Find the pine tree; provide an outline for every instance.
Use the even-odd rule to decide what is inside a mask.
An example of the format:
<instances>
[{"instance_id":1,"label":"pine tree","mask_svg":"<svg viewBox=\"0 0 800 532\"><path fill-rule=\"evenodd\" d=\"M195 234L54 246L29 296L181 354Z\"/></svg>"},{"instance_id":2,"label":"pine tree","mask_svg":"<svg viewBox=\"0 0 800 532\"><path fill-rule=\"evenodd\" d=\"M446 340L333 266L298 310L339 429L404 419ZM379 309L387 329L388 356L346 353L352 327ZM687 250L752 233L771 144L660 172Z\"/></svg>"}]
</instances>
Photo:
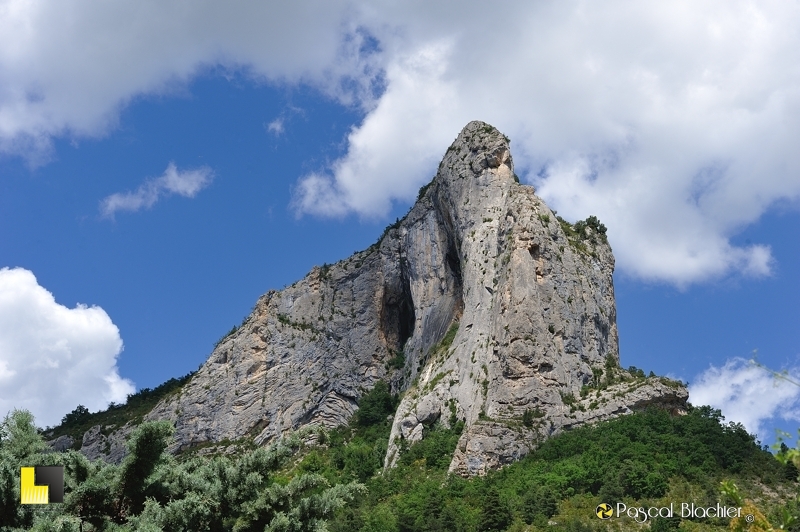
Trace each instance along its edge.
<instances>
[{"instance_id":1,"label":"pine tree","mask_svg":"<svg viewBox=\"0 0 800 532\"><path fill-rule=\"evenodd\" d=\"M143 510L145 499L145 487L147 479L153 472L157 464L162 460L162 456L174 431L173 427L169 421L145 422L137 428L128 439L127 446L129 453L125 458L120 468L118 491L120 499L119 517L124 518L130 515L137 515Z\"/></svg>"},{"instance_id":2,"label":"pine tree","mask_svg":"<svg viewBox=\"0 0 800 532\"><path fill-rule=\"evenodd\" d=\"M504 532L511 522L511 513L509 509L501 500L497 489L493 486L488 488L484 500L484 504L481 519L480 530L488 532Z\"/></svg>"}]
</instances>

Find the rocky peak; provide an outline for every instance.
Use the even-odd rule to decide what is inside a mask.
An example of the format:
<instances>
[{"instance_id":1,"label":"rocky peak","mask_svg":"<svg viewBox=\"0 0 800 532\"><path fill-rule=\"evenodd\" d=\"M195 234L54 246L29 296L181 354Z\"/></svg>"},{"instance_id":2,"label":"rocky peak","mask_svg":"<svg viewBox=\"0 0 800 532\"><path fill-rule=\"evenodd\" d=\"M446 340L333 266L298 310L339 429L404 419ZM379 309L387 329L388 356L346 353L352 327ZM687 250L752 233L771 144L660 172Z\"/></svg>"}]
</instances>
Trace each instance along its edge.
<instances>
[{"instance_id":1,"label":"rocky peak","mask_svg":"<svg viewBox=\"0 0 800 532\"><path fill-rule=\"evenodd\" d=\"M477 121L468 124L448 149L432 182L421 189L417 203L371 247L333 265L314 268L308 275L287 288L264 294L241 327L220 342L197 373L179 392L160 402L146 418L172 420L176 427L175 451L211 442L249 437L261 444L310 423L331 427L345 423L357 408L358 397L383 379L404 396L395 416L385 466L395 464L401 444L421 440L433 425L463 421L465 426L450 469L464 475L480 474L523 456L542 439L578 424L601 420L655 404L679 411L685 406L687 390L664 379L637 379L620 369L612 273L615 261L599 222L571 225L557 218L529 186L518 184L507 138L490 125Z\"/></svg>"},{"instance_id":2,"label":"rocky peak","mask_svg":"<svg viewBox=\"0 0 800 532\"><path fill-rule=\"evenodd\" d=\"M438 297L457 299L450 317L455 334L448 346L417 346L413 336L403 351L421 371L413 379L396 414L385 465L395 463L400 441L413 442L424 437L427 427L437 421L446 425L459 418L467 424L450 468L464 474L479 474L525 455L542 438L584 421L570 403L603 367L618 369L619 358L613 285L613 256L603 234L583 226L580 234L561 220L534 194L533 188L517 183L507 139L493 127L481 122L470 122L448 150L437 174L417 207L438 219L435 227L411 223L402 234L406 245L425 240L425 235L438 232L440 240L448 243L457 282L451 287L443 285ZM430 282L430 273L419 269L409 273L412 294ZM526 412L537 412L536 426L521 423ZM597 409L609 399L597 397Z\"/></svg>"}]
</instances>

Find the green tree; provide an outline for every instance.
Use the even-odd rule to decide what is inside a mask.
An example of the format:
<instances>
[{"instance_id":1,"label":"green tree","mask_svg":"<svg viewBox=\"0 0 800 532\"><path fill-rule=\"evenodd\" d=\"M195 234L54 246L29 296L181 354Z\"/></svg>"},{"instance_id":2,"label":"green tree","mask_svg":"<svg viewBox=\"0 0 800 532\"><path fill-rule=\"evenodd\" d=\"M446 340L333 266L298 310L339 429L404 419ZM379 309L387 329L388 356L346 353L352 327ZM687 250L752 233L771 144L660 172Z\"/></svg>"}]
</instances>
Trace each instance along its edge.
<instances>
[{"instance_id":1,"label":"green tree","mask_svg":"<svg viewBox=\"0 0 800 532\"><path fill-rule=\"evenodd\" d=\"M800 474L798 468L792 460L788 459L788 456L791 450L784 441L781 441L779 445L777 455L778 459L784 463L785 469L784 475L787 480L797 481Z\"/></svg>"},{"instance_id":2,"label":"green tree","mask_svg":"<svg viewBox=\"0 0 800 532\"><path fill-rule=\"evenodd\" d=\"M379 504L371 511L367 513L364 520L364 524L361 528L359 532L399 532L398 519L391 509L388 504Z\"/></svg>"},{"instance_id":3,"label":"green tree","mask_svg":"<svg viewBox=\"0 0 800 532\"><path fill-rule=\"evenodd\" d=\"M4 451L8 452L12 459L21 462L30 457L46 450L47 446L36 428L33 415L29 411L13 409L4 419L0 427L0 443Z\"/></svg>"},{"instance_id":4,"label":"green tree","mask_svg":"<svg viewBox=\"0 0 800 532\"><path fill-rule=\"evenodd\" d=\"M527 488L522 500L525 521L529 524L533 523L538 518L547 519L553 516L557 511L559 497L553 489L545 485Z\"/></svg>"},{"instance_id":5,"label":"green tree","mask_svg":"<svg viewBox=\"0 0 800 532\"><path fill-rule=\"evenodd\" d=\"M236 456L196 457L180 462L168 456L150 464L152 471L147 474L148 464L141 464L135 469L141 472L130 477L138 480L129 483L134 494L123 498L123 502L137 500L142 501L141 513L127 517L128 524L137 530L202 531L232 530L240 532L269 530L292 531L318 530L334 513L364 489L362 485L355 483L333 485L320 475L296 470L288 481L275 476L297 452L315 429L309 428L269 445ZM130 444L131 450L152 447L157 451L159 438L169 432L150 431L149 435L140 434L138 439ZM120 484L125 476L123 463ZM129 502L125 508L136 508ZM132 458L131 463L139 461Z\"/></svg>"},{"instance_id":6,"label":"green tree","mask_svg":"<svg viewBox=\"0 0 800 532\"><path fill-rule=\"evenodd\" d=\"M147 480L154 471L156 466L163 458L162 456L175 430L169 421L144 422L131 435L126 445L129 453L125 458L120 468L118 489L120 501L119 517L123 519L130 515L139 514L143 509L146 495L145 491Z\"/></svg>"},{"instance_id":7,"label":"green tree","mask_svg":"<svg viewBox=\"0 0 800 532\"><path fill-rule=\"evenodd\" d=\"M73 411L65 415L62 419L61 424L64 425L74 424L78 424L87 419L91 415L88 409L84 406L79 404Z\"/></svg>"},{"instance_id":8,"label":"green tree","mask_svg":"<svg viewBox=\"0 0 800 532\"><path fill-rule=\"evenodd\" d=\"M669 532L675 530L679 530L681 519L679 518L669 518L657 517L653 519L650 528L650 532Z\"/></svg>"},{"instance_id":9,"label":"green tree","mask_svg":"<svg viewBox=\"0 0 800 532\"><path fill-rule=\"evenodd\" d=\"M495 486L490 486L487 490L484 498L481 519L480 530L487 532L502 532L508 527L512 519L511 513L507 505L503 503L500 497L499 491Z\"/></svg>"},{"instance_id":10,"label":"green tree","mask_svg":"<svg viewBox=\"0 0 800 532\"><path fill-rule=\"evenodd\" d=\"M339 484L332 487L324 477L316 474L304 474L293 478L287 485L274 483L258 493L257 497L243 504L242 511L233 528L233 532L313 532L319 530L323 521L333 516L333 513L360 492L365 491L361 484Z\"/></svg>"},{"instance_id":11,"label":"green tree","mask_svg":"<svg viewBox=\"0 0 800 532\"><path fill-rule=\"evenodd\" d=\"M19 503L20 498L19 487L19 474L21 466L39 465L36 459L47 447L34 424L34 417L29 411L15 409L5 416L0 426L0 528L29 527L33 524L33 511L28 507L22 507Z\"/></svg>"},{"instance_id":12,"label":"green tree","mask_svg":"<svg viewBox=\"0 0 800 532\"><path fill-rule=\"evenodd\" d=\"M368 426L377 424L383 422L390 415L394 414L398 401L397 397L391 394L389 387L385 381L378 381L372 389L361 397L358 403L359 408L356 414L356 420L358 425L363 426Z\"/></svg>"},{"instance_id":13,"label":"green tree","mask_svg":"<svg viewBox=\"0 0 800 532\"><path fill-rule=\"evenodd\" d=\"M20 494L18 489L19 483L18 465L16 467L16 461L12 459L11 454L0 447L0 530L4 530L11 527L22 526L24 518L19 503Z\"/></svg>"}]
</instances>

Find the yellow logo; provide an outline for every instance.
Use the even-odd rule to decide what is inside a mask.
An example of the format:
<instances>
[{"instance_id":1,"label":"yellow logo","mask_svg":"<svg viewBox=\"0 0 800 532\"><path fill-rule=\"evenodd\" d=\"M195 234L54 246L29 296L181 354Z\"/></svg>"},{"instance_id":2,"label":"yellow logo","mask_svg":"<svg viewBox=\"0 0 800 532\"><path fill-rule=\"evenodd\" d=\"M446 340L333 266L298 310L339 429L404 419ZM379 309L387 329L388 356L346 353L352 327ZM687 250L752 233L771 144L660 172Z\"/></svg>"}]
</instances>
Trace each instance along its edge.
<instances>
[{"instance_id":1,"label":"yellow logo","mask_svg":"<svg viewBox=\"0 0 800 532\"><path fill-rule=\"evenodd\" d=\"M597 506L596 510L596 514L600 519L605 520L611 518L613 515L613 511L612 506L606 503L602 503Z\"/></svg>"},{"instance_id":2,"label":"yellow logo","mask_svg":"<svg viewBox=\"0 0 800 532\"><path fill-rule=\"evenodd\" d=\"M59 503L63 502L64 487L63 478L63 466L39 466L37 467L22 467L20 470L20 488L21 504L38 504Z\"/></svg>"}]
</instances>

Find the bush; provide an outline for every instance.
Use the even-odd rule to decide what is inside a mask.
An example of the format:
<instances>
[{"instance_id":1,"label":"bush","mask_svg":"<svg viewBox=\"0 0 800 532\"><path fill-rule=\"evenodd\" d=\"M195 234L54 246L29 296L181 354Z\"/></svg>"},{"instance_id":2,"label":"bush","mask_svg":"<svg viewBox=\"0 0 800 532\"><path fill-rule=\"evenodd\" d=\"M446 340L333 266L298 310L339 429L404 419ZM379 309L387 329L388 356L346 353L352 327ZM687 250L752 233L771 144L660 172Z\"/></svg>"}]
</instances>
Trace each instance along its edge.
<instances>
[{"instance_id":1,"label":"bush","mask_svg":"<svg viewBox=\"0 0 800 532\"><path fill-rule=\"evenodd\" d=\"M523 425L530 428L534 425L535 420L543 418L545 416L545 412L543 411L537 406L537 407L533 409L527 408L524 412L522 418Z\"/></svg>"},{"instance_id":2,"label":"bush","mask_svg":"<svg viewBox=\"0 0 800 532\"><path fill-rule=\"evenodd\" d=\"M393 415L399 401L397 396L391 394L389 387L384 381L378 381L372 389L361 397L358 403L359 408L356 414L356 424L364 427L384 422L389 415Z\"/></svg>"},{"instance_id":3,"label":"bush","mask_svg":"<svg viewBox=\"0 0 800 532\"><path fill-rule=\"evenodd\" d=\"M402 349L401 349L388 361L387 365L387 369L391 368L392 369L402 369L405 365L406 358L404 353Z\"/></svg>"},{"instance_id":4,"label":"bush","mask_svg":"<svg viewBox=\"0 0 800 532\"><path fill-rule=\"evenodd\" d=\"M454 426L447 428L439 424L428 430L424 431L423 439L413 444L401 454L400 463L409 465L419 460L424 460L426 466L430 468L447 469L451 461L456 445L464 427L464 421L458 421Z\"/></svg>"},{"instance_id":5,"label":"bush","mask_svg":"<svg viewBox=\"0 0 800 532\"><path fill-rule=\"evenodd\" d=\"M61 423L62 425L69 424L77 424L82 422L87 419L90 415L89 409L82 405L78 405L73 411L65 415L62 419Z\"/></svg>"}]
</instances>

